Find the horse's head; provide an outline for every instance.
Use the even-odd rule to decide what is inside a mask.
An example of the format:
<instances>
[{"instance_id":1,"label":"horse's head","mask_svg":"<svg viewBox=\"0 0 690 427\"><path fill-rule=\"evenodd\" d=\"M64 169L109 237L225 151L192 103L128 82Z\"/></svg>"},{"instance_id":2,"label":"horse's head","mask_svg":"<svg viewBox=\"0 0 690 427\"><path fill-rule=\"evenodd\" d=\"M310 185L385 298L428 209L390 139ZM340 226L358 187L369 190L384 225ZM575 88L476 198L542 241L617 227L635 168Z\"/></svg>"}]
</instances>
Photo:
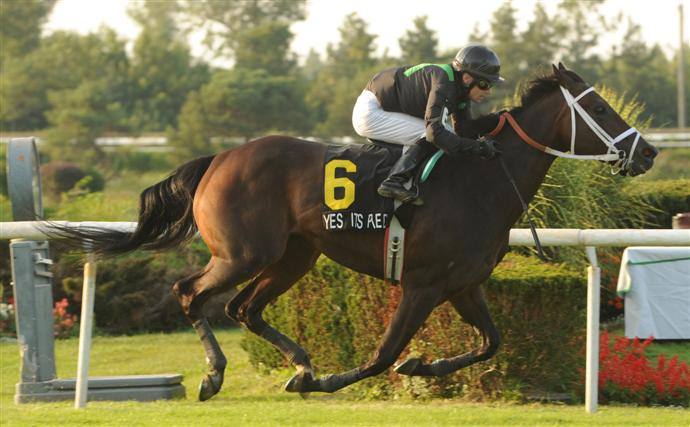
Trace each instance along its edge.
<instances>
[{"instance_id":1,"label":"horse's head","mask_svg":"<svg viewBox=\"0 0 690 427\"><path fill-rule=\"evenodd\" d=\"M657 149L646 141L638 131L625 122L613 108L574 72L565 68L562 63L553 67L554 75L559 83L563 104L563 112L558 114L558 127L557 150L570 151L569 157L597 159L606 162L619 169L621 175L641 175L652 167L654 159L658 153Z\"/></svg>"}]
</instances>

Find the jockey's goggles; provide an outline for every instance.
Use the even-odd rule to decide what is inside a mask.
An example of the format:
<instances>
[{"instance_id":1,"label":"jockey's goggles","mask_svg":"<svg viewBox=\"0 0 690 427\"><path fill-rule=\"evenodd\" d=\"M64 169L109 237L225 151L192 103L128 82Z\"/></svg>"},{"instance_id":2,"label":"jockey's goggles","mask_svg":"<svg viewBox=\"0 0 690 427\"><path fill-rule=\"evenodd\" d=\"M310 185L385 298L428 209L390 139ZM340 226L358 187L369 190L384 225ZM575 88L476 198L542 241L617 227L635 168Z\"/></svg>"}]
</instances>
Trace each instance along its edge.
<instances>
[{"instance_id":1,"label":"jockey's goggles","mask_svg":"<svg viewBox=\"0 0 690 427\"><path fill-rule=\"evenodd\" d=\"M484 90L488 90L492 88L493 87L493 83L487 80L483 79L476 79L476 85L479 89Z\"/></svg>"}]
</instances>

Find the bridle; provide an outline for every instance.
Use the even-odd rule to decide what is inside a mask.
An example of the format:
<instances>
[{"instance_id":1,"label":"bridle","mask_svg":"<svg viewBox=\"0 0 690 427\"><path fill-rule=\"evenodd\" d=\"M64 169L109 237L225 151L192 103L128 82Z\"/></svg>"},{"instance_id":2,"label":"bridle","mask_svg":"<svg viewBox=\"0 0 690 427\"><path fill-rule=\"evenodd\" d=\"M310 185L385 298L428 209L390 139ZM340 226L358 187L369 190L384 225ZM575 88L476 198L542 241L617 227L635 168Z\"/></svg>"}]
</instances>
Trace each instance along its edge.
<instances>
[{"instance_id":1,"label":"bridle","mask_svg":"<svg viewBox=\"0 0 690 427\"><path fill-rule=\"evenodd\" d=\"M561 91L570 110L571 120L571 135L570 152L559 151L539 143L527 135L510 113L505 112L500 115L498 126L488 134L495 137L503 128L507 121L524 142L537 149L548 154L558 157L580 160L592 160L609 162L616 161L612 166L613 174L629 168L641 135L636 129L632 127L613 138L586 112L579 102L587 93L594 92L594 87L587 88L575 98L566 87L560 86ZM576 120L576 112L599 139L607 146L606 154L586 155L575 154L576 133L577 129ZM625 151L615 146L634 133L635 138L628 157Z\"/></svg>"},{"instance_id":2,"label":"bridle","mask_svg":"<svg viewBox=\"0 0 690 427\"><path fill-rule=\"evenodd\" d=\"M632 159L641 135L636 129L632 127L613 138L582 108L578 101L589 93L594 91L593 87L587 88L575 98L566 87L560 86L567 105L570 109L571 121L571 141L569 153L556 150L539 143L530 137L519 125L512 115L506 111L499 116L499 124L488 134L494 137L500 133L507 121L520 138L529 145L545 153L558 157L580 160L615 161L611 167L614 174L627 169ZM576 112L582 119L608 148L606 154L588 155L581 155L575 154L576 129ZM534 224L529 214L527 204L524 200L513 177L500 155L498 159L500 164L518 197L529 224L539 258L546 261ZM616 144L635 133L635 138L628 157L625 151L616 147Z\"/></svg>"}]
</instances>

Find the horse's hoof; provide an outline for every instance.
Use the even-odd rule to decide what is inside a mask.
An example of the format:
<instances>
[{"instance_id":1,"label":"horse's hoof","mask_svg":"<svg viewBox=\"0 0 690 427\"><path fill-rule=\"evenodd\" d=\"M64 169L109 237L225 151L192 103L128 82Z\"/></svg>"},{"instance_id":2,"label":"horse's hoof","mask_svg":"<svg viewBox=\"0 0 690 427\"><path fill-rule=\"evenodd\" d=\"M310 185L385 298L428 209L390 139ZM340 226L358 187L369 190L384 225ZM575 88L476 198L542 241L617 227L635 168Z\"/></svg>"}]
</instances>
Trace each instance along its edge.
<instances>
[{"instance_id":1,"label":"horse's hoof","mask_svg":"<svg viewBox=\"0 0 690 427\"><path fill-rule=\"evenodd\" d=\"M207 374L202 380L199 386L199 401L205 401L209 399L215 395L220 391L221 386L223 382L223 374Z\"/></svg>"},{"instance_id":2,"label":"horse's hoof","mask_svg":"<svg viewBox=\"0 0 690 427\"><path fill-rule=\"evenodd\" d=\"M413 373L418 369L422 362L420 358L410 358L405 361L399 365L394 368L395 372L402 375L406 375L410 376L415 374Z\"/></svg>"}]
</instances>

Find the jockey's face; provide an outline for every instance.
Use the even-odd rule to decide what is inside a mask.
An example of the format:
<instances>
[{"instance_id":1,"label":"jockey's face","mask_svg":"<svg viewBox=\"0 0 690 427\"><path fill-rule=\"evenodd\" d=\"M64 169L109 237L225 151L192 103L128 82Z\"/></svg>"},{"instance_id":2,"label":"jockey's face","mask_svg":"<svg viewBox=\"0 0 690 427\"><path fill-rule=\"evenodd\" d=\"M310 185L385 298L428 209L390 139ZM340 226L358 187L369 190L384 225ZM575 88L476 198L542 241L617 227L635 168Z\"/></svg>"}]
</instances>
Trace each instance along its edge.
<instances>
[{"instance_id":1,"label":"jockey's face","mask_svg":"<svg viewBox=\"0 0 690 427\"><path fill-rule=\"evenodd\" d=\"M487 97L491 95L491 87L484 89L481 88L486 86L482 84L477 84L471 85L475 81L474 77L464 72L463 77L463 82L466 87L472 86L472 87L468 95L471 101L479 103L483 102Z\"/></svg>"}]
</instances>

